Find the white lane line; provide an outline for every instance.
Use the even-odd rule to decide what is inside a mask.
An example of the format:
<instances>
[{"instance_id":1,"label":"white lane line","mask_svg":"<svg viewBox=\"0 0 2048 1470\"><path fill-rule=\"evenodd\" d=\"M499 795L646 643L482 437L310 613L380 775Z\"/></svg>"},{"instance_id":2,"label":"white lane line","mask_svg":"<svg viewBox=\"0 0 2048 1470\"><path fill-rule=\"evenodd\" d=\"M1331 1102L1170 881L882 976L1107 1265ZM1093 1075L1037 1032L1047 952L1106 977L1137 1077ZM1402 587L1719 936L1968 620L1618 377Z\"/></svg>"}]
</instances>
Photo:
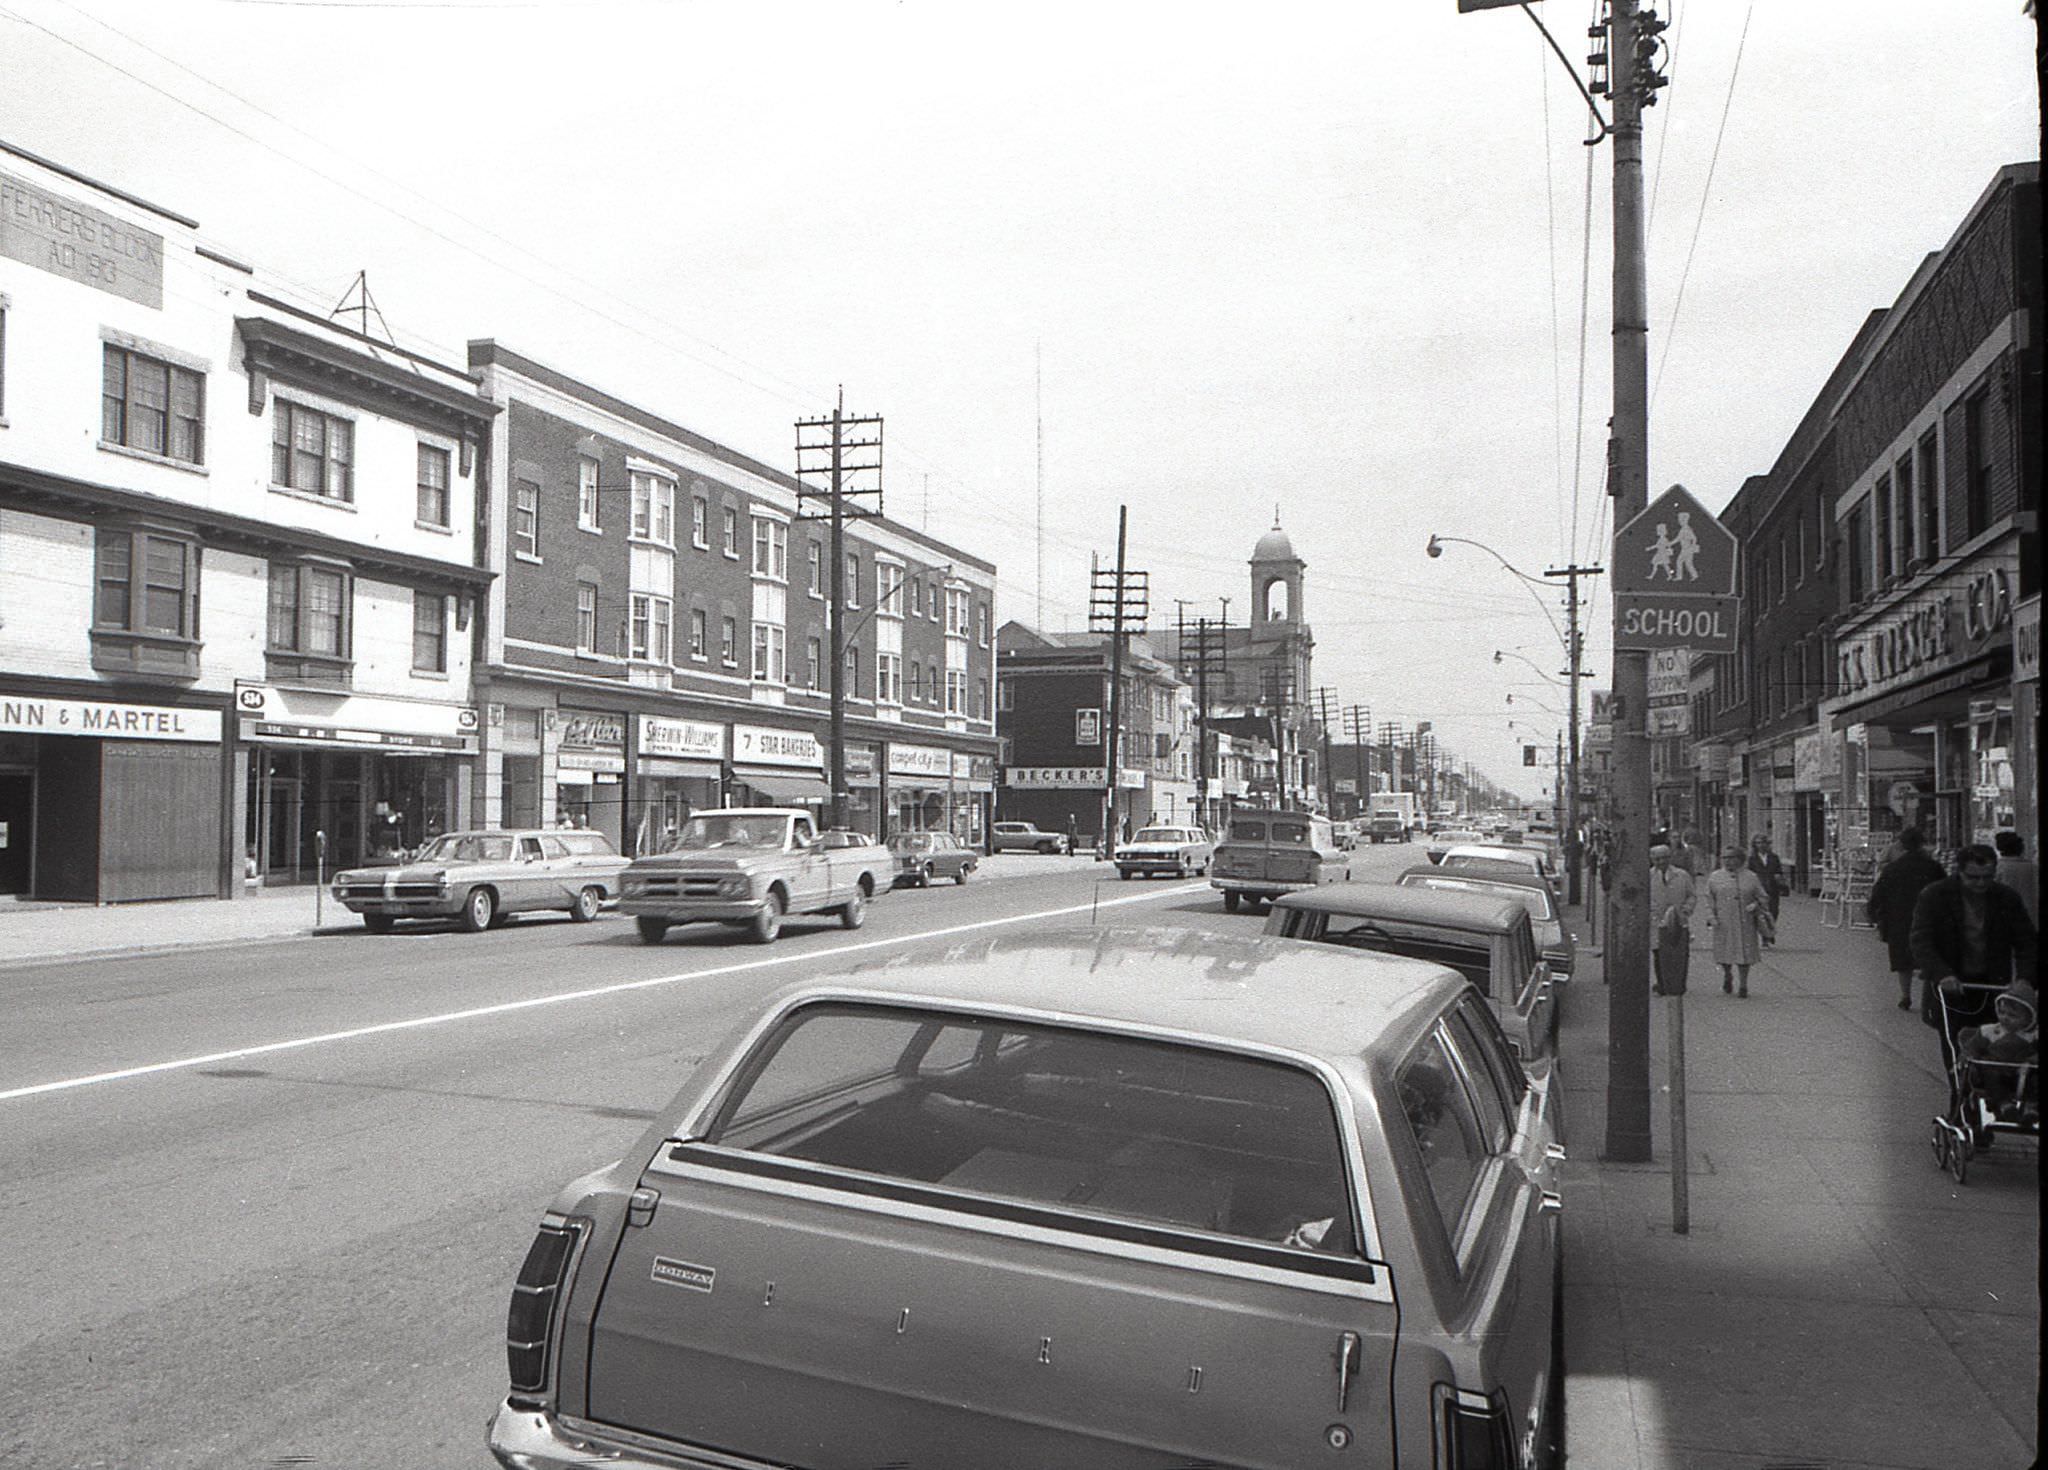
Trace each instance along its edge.
<instances>
[{"instance_id":1,"label":"white lane line","mask_svg":"<svg viewBox=\"0 0 2048 1470\"><path fill-rule=\"evenodd\" d=\"M347 1029L9 1089L0 1092L1 1102L228 1061L367 1037L501 1015L526 1010L751 971L789 963L829 961L838 957L1014 924L1040 921L1207 891L1207 885L1184 884L1136 894L1007 917L977 921L899 937L846 943L825 950L799 949L756 960Z\"/></svg>"}]
</instances>

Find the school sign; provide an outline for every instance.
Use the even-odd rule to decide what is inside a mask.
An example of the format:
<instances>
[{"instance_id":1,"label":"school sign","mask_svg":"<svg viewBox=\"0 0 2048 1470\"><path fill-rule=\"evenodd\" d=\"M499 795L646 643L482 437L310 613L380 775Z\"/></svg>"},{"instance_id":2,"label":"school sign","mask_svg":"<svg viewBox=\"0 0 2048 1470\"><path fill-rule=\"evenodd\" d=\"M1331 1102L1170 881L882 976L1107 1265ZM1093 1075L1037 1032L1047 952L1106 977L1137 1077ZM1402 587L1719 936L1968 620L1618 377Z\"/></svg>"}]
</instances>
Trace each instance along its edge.
<instances>
[{"instance_id":1,"label":"school sign","mask_svg":"<svg viewBox=\"0 0 2048 1470\"><path fill-rule=\"evenodd\" d=\"M1701 653L1734 653L1737 645L1737 539L1682 486L1674 485L1616 533L1613 551L1612 589L1615 597L1615 648L1653 651L1687 647Z\"/></svg>"}]
</instances>

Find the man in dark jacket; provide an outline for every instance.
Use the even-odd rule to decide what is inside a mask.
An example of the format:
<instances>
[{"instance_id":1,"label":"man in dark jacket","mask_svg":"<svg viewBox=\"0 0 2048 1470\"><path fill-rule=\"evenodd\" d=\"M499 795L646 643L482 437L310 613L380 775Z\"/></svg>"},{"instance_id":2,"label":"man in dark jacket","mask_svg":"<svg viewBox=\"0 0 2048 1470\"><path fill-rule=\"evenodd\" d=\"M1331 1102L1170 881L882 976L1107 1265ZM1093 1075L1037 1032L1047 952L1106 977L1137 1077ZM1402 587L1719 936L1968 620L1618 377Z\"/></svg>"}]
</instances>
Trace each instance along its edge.
<instances>
[{"instance_id":1,"label":"man in dark jacket","mask_svg":"<svg viewBox=\"0 0 2048 1470\"><path fill-rule=\"evenodd\" d=\"M1908 828L1897 835L1902 854L1883 867L1866 901L1866 913L1887 948L1889 964L1900 986L1899 1009L1911 1009L1913 1002L1912 924L1915 904L1924 888L1945 878L1942 867L1924 851L1924 837L1917 828ZM1930 994L1924 1002L1930 1012L1934 1003Z\"/></svg>"},{"instance_id":2,"label":"man in dark jacket","mask_svg":"<svg viewBox=\"0 0 2048 1470\"><path fill-rule=\"evenodd\" d=\"M2036 983L2037 936L2018 893L1994 880L1997 855L1991 847L1979 844L1964 848L1957 858L1957 875L1927 885L1914 905L1910 948L1926 989L1922 1010L1936 1021L1945 1067L1951 1078L1951 1111L1954 1107L1954 1031L1993 1020L1997 990L2017 982L2031 1003ZM1947 1002L1950 1025L1939 1025L1939 1010L1930 993L1938 986ZM1965 991L1964 983L1985 988Z\"/></svg>"},{"instance_id":3,"label":"man in dark jacket","mask_svg":"<svg viewBox=\"0 0 2048 1470\"><path fill-rule=\"evenodd\" d=\"M1757 877L1766 899L1773 929L1779 917L1781 899L1792 891L1782 861L1772 850L1772 838L1759 832L1752 840L1752 850L1746 865ZM1774 936L1768 935L1762 940L1766 945L1774 943Z\"/></svg>"}]
</instances>

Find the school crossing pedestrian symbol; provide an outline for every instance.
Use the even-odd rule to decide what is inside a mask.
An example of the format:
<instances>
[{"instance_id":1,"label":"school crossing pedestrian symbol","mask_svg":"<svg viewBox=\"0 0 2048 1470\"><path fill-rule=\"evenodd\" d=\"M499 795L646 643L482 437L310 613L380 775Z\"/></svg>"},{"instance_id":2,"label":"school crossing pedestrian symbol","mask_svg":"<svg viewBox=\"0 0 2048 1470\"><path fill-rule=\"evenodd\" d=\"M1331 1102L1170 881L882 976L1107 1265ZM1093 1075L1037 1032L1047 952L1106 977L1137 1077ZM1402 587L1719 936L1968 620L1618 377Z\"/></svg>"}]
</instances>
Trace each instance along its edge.
<instances>
[{"instance_id":1,"label":"school crossing pedestrian symbol","mask_svg":"<svg viewBox=\"0 0 2048 1470\"><path fill-rule=\"evenodd\" d=\"M1612 587L1615 598L1615 647L1646 650L1688 648L1704 653L1733 653L1736 648L1737 539L1681 485L1674 485L1616 533Z\"/></svg>"}]
</instances>

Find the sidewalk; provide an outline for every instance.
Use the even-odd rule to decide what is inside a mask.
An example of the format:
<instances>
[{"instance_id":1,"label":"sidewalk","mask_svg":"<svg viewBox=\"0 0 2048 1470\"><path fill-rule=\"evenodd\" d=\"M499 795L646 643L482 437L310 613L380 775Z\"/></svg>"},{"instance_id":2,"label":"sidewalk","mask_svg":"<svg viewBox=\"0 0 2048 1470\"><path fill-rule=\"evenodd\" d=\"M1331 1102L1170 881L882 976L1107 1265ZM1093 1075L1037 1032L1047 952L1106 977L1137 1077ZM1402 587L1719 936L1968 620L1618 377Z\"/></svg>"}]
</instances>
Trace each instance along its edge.
<instances>
[{"instance_id":1,"label":"sidewalk","mask_svg":"<svg viewBox=\"0 0 2048 1470\"><path fill-rule=\"evenodd\" d=\"M1568 986L1561 1043L1572 1153L1565 1169L1569 1463L1581 1470L1872 1470L2024 1467L2034 1462L2038 1431L2040 1174L2033 1144L2004 1139L1974 1162L1964 1187L1936 1168L1928 1139L1931 1118L1947 1101L1935 1035L1913 1011L1900 1011L1879 943L1869 931L1822 930L1813 901L1785 903L1779 942L1752 971L1748 1001L1724 995L1701 928L1684 1005L1691 1231L1672 1233L1666 1000L1651 1000L1653 1164L1604 1163L1609 994L1596 956Z\"/></svg>"},{"instance_id":2,"label":"sidewalk","mask_svg":"<svg viewBox=\"0 0 2048 1470\"><path fill-rule=\"evenodd\" d=\"M0 902L0 971L33 965L93 958L110 958L309 937L315 933L359 931L362 921L328 895L321 900L317 917L315 888L309 884L260 890L236 900L194 899L98 906L80 903ZM1090 858L1007 854L982 859L971 883L1098 867Z\"/></svg>"}]
</instances>

